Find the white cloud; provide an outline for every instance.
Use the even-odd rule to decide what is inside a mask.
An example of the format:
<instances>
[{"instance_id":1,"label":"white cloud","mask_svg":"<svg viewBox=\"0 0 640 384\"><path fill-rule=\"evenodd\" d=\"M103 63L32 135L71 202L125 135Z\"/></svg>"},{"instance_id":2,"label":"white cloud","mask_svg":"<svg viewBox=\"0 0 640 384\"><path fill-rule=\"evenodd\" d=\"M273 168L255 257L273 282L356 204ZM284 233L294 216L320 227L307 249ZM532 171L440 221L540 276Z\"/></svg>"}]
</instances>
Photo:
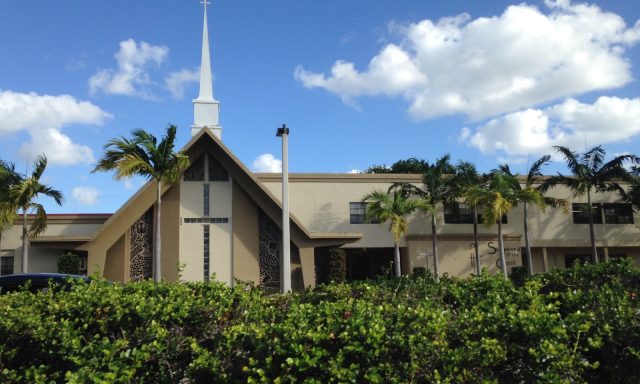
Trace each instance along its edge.
<instances>
[{"instance_id":1,"label":"white cloud","mask_svg":"<svg viewBox=\"0 0 640 384\"><path fill-rule=\"evenodd\" d=\"M74 199L82 204L87 205L92 205L96 202L99 192L97 188L93 187L75 187L72 191L72 195Z\"/></svg>"},{"instance_id":2,"label":"white cloud","mask_svg":"<svg viewBox=\"0 0 640 384\"><path fill-rule=\"evenodd\" d=\"M200 75L200 69L197 68L193 70L182 69L178 71L170 73L165 79L165 84L166 88L170 91L174 99L181 100L184 96L185 90L187 86L191 83L198 83Z\"/></svg>"},{"instance_id":3,"label":"white cloud","mask_svg":"<svg viewBox=\"0 0 640 384\"><path fill-rule=\"evenodd\" d=\"M369 63L366 69L359 71L353 63L337 60L328 75L312 72L300 67L295 70L294 77L307 88L323 88L338 95L347 103L352 103L355 97L380 95L401 96L408 100L410 114L419 120L448 115L462 114L474 119L480 119L518 110L553 100L592 91L623 86L631 80L630 63L625 54L626 49L640 40L640 21L630 28L619 15L601 10L597 5L573 4L567 0L545 2L548 8L546 12L525 4L509 6L500 16L473 18L466 14L441 19L435 22L427 19L398 28L402 38L399 43L386 45Z\"/></svg>"},{"instance_id":4,"label":"white cloud","mask_svg":"<svg viewBox=\"0 0 640 384\"><path fill-rule=\"evenodd\" d=\"M60 128L70 124L83 124L100 125L113 116L91 103L80 101L69 95L39 95L35 93L19 93L11 91L0 91L0 135L9 135L24 131L28 132L32 140L22 145L20 152L23 156L33 158L36 154L43 153L47 156L50 164L68 165L92 162L94 158L91 149L87 146L73 143L71 139L62 132Z\"/></svg>"},{"instance_id":5,"label":"white cloud","mask_svg":"<svg viewBox=\"0 0 640 384\"><path fill-rule=\"evenodd\" d=\"M266 153L257 157L253 162L251 167L254 172L259 172L278 173L282 172L282 161L276 158L272 154Z\"/></svg>"},{"instance_id":6,"label":"white cloud","mask_svg":"<svg viewBox=\"0 0 640 384\"><path fill-rule=\"evenodd\" d=\"M592 104L586 104L573 99L568 99L562 103L543 109L528 109L516 112L491 120L474 131L466 127L461 131L460 139L486 153L500 151L510 156L525 155L529 153L538 154L549 152L552 145L561 145L573 148L582 148L585 142L594 145L627 140L640 133L640 98L630 99L604 96L599 98Z\"/></svg>"},{"instance_id":7,"label":"white cloud","mask_svg":"<svg viewBox=\"0 0 640 384\"><path fill-rule=\"evenodd\" d=\"M360 170L358 169L353 169L348 172L350 174L359 174L364 173Z\"/></svg>"},{"instance_id":8,"label":"white cloud","mask_svg":"<svg viewBox=\"0 0 640 384\"><path fill-rule=\"evenodd\" d=\"M90 92L94 94L99 91L109 94L117 94L135 96L140 96L146 98L152 98L152 95L148 88L151 83L148 68L150 64L160 65L167 57L169 53L169 48L162 46L156 46L143 42L137 43L134 39L130 39L120 42L120 49L115 55L118 66L117 70L109 69L100 70L89 79Z\"/></svg>"},{"instance_id":9,"label":"white cloud","mask_svg":"<svg viewBox=\"0 0 640 384\"><path fill-rule=\"evenodd\" d=\"M19 150L20 154L24 157L32 157L33 154L45 153L50 164L63 165L71 165L87 163L92 163L94 159L91 149L87 146L73 143L69 137L65 135L59 130L53 127L45 129L38 129L36 134L32 134L32 138L30 142L24 143Z\"/></svg>"}]
</instances>

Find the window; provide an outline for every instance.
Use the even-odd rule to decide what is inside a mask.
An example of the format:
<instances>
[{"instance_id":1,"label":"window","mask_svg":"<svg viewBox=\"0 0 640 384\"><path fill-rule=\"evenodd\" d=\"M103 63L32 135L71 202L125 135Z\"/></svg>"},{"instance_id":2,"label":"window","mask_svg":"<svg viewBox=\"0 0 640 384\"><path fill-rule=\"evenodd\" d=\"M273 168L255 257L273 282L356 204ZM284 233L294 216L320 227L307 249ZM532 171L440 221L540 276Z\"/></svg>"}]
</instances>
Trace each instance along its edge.
<instances>
[{"instance_id":1,"label":"window","mask_svg":"<svg viewBox=\"0 0 640 384\"><path fill-rule=\"evenodd\" d=\"M210 273L210 260L209 255L210 255L209 251L210 241L210 230L209 225L204 225L203 228L204 232L203 239L203 259L204 281L207 282L209 281Z\"/></svg>"},{"instance_id":2,"label":"window","mask_svg":"<svg viewBox=\"0 0 640 384\"><path fill-rule=\"evenodd\" d=\"M210 188L209 184L204 184L203 187L203 216L209 216L209 205Z\"/></svg>"},{"instance_id":3,"label":"window","mask_svg":"<svg viewBox=\"0 0 640 384\"><path fill-rule=\"evenodd\" d=\"M360 224L373 223L378 224L379 220L373 219L367 222L366 219L366 211L367 203L363 202L349 202L350 214L350 224Z\"/></svg>"},{"instance_id":4,"label":"window","mask_svg":"<svg viewBox=\"0 0 640 384\"><path fill-rule=\"evenodd\" d=\"M204 181L204 156L202 155L197 158L197 159L193 161L188 169L184 173L184 181Z\"/></svg>"},{"instance_id":5,"label":"window","mask_svg":"<svg viewBox=\"0 0 640 384\"><path fill-rule=\"evenodd\" d=\"M604 204L604 215L605 223L610 224L633 224L633 212L631 204L626 204L618 203L616 204Z\"/></svg>"},{"instance_id":6,"label":"window","mask_svg":"<svg viewBox=\"0 0 640 384\"><path fill-rule=\"evenodd\" d=\"M88 256L85 251L85 254L83 254L79 255L80 264L79 265L79 274L83 275L87 275L88 273Z\"/></svg>"},{"instance_id":7,"label":"window","mask_svg":"<svg viewBox=\"0 0 640 384\"><path fill-rule=\"evenodd\" d=\"M454 224L473 224L473 210L464 203L453 203L451 204L444 204L444 222ZM480 222L480 219L477 220Z\"/></svg>"},{"instance_id":8,"label":"window","mask_svg":"<svg viewBox=\"0 0 640 384\"><path fill-rule=\"evenodd\" d=\"M194 223L209 224L228 223L230 219L226 218L184 218L184 223L189 223L193 224Z\"/></svg>"},{"instance_id":9,"label":"window","mask_svg":"<svg viewBox=\"0 0 640 384\"><path fill-rule=\"evenodd\" d=\"M209 181L228 181L229 177L227 170L210 154L208 156L208 167Z\"/></svg>"},{"instance_id":10,"label":"window","mask_svg":"<svg viewBox=\"0 0 640 384\"><path fill-rule=\"evenodd\" d=\"M588 208L588 204L584 203L572 203L573 219L574 224L589 224ZM597 203L592 205L592 209L591 214L593 218L593 224L602 224L601 204Z\"/></svg>"},{"instance_id":11,"label":"window","mask_svg":"<svg viewBox=\"0 0 640 384\"><path fill-rule=\"evenodd\" d=\"M616 203L607 203L603 204L597 203L593 203L592 208L593 224L602 224L603 222L607 224L634 224L632 204ZM575 224L587 224L589 223L586 203L572 203L573 213L573 220Z\"/></svg>"},{"instance_id":12,"label":"window","mask_svg":"<svg viewBox=\"0 0 640 384\"><path fill-rule=\"evenodd\" d=\"M452 224L473 224L473 209L469 207L463 203L454 203L450 204L444 204L444 215L445 223ZM484 218L482 214L478 212L477 217L477 223L484 223ZM507 224L508 220L507 215L503 215L501 221L502 224Z\"/></svg>"},{"instance_id":13,"label":"window","mask_svg":"<svg viewBox=\"0 0 640 384\"><path fill-rule=\"evenodd\" d=\"M2 256L0 259L0 275L9 275L14 273L14 257L12 256Z\"/></svg>"}]
</instances>

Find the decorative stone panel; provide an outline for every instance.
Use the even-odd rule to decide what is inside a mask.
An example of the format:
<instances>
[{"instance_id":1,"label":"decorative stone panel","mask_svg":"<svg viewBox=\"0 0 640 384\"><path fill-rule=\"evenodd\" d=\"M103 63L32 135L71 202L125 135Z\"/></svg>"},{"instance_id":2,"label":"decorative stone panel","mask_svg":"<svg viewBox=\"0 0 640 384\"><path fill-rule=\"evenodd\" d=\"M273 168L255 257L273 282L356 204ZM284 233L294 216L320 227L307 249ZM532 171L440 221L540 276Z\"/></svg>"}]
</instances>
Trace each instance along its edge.
<instances>
[{"instance_id":1,"label":"decorative stone panel","mask_svg":"<svg viewBox=\"0 0 640 384\"><path fill-rule=\"evenodd\" d=\"M153 247L153 216L154 208L152 207L135 222L130 228L130 281L138 281L150 278L152 277Z\"/></svg>"},{"instance_id":2,"label":"decorative stone panel","mask_svg":"<svg viewBox=\"0 0 640 384\"><path fill-rule=\"evenodd\" d=\"M260 285L264 287L275 288L280 288L280 252L281 230L261 209L259 212L259 238L260 242L259 255Z\"/></svg>"}]
</instances>

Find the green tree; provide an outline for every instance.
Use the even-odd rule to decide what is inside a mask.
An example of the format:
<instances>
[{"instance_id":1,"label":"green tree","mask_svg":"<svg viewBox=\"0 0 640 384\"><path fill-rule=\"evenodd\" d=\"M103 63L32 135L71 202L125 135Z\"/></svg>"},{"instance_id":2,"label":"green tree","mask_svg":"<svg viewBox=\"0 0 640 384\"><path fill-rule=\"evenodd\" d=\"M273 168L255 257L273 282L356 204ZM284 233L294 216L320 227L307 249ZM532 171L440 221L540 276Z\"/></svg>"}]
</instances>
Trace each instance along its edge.
<instances>
[{"instance_id":1,"label":"green tree","mask_svg":"<svg viewBox=\"0 0 640 384\"><path fill-rule=\"evenodd\" d=\"M630 203L634 206L636 210L640 210L640 165L632 167L630 184L629 185L629 190L621 194L624 200Z\"/></svg>"},{"instance_id":2,"label":"green tree","mask_svg":"<svg viewBox=\"0 0 640 384\"><path fill-rule=\"evenodd\" d=\"M502 217L508 213L512 208L520 203L532 203L539 207L543 207L543 198L541 194L533 189L522 189L519 185L517 177L500 170L496 170L490 174L486 185L479 185L468 189L466 193L466 199L474 205L482 208L484 224L490 226L497 223L498 229L498 234L499 254L501 263L501 267L505 278L507 278L507 271L502 228Z\"/></svg>"},{"instance_id":3,"label":"green tree","mask_svg":"<svg viewBox=\"0 0 640 384\"><path fill-rule=\"evenodd\" d=\"M543 203L538 206L544 211L547 206L554 207L562 207L568 213L568 204L567 200L544 196L553 185L549 183L545 182L542 172L542 167L550 162L551 155L545 155L535 161L528 170L526 178L522 186L518 181L514 185L518 193L523 204L523 229L525 240L525 250L527 263L527 267L529 275L533 275L533 268L528 226L528 208L529 204L528 197L538 193L534 200ZM517 175L513 175L508 165L504 164L499 167L502 172L517 177Z\"/></svg>"},{"instance_id":4,"label":"green tree","mask_svg":"<svg viewBox=\"0 0 640 384\"><path fill-rule=\"evenodd\" d=\"M6 162L0 159L0 250L2 249L1 245L2 233L11 227L17 218L17 208L10 199L9 192L10 187L19 183L22 179L21 175L15 171L15 164Z\"/></svg>"},{"instance_id":5,"label":"green tree","mask_svg":"<svg viewBox=\"0 0 640 384\"><path fill-rule=\"evenodd\" d=\"M43 155L39 155L34 162L34 168L30 176L21 178L17 183L10 186L8 193L10 205L17 208L21 211L23 220L22 241L23 245L22 250L22 258L21 269L22 273L28 272L28 258L29 238L38 236L47 228L47 221L46 212L44 206L35 201L41 195L51 197L59 205L61 205L63 196L61 192L46 185L41 183L40 179L46 168L47 164L47 158ZM27 227L27 217L29 213L33 214L31 225Z\"/></svg>"},{"instance_id":6,"label":"green tree","mask_svg":"<svg viewBox=\"0 0 640 384\"><path fill-rule=\"evenodd\" d=\"M564 146L554 146L554 149L564 157L570 176L560 174L547 182L552 185L559 184L568 187L571 191L574 199L586 195L587 199L587 214L589 222L589 231L593 262L597 264L599 260L597 252L594 229L592 198L592 192L598 193L608 191L616 191L624 195L624 190L618 181L631 181L631 174L622 166L629 161L638 162L639 158L634 155L620 155L605 163L606 151L600 146L593 147L584 153L577 153Z\"/></svg>"},{"instance_id":7,"label":"green tree","mask_svg":"<svg viewBox=\"0 0 640 384\"><path fill-rule=\"evenodd\" d=\"M455 197L455 188L452 182L452 175L455 171L455 167L450 164L450 154L445 154L434 163L424 162L423 171L423 184L422 188L406 183L397 183L392 186L392 189L399 188L405 193L423 200L430 208L432 243L434 274L437 279L439 275L439 262L437 236L437 207L452 201Z\"/></svg>"},{"instance_id":8,"label":"green tree","mask_svg":"<svg viewBox=\"0 0 640 384\"><path fill-rule=\"evenodd\" d=\"M189 167L189 158L181 152L174 152L176 133L177 127L169 124L164 135L159 143L156 137L141 129L132 131L132 139L123 137L111 139L104 147L104 154L92 172L116 171L114 177L118 179L127 178L137 175L156 181L156 188L155 227L153 254L153 275L154 281L159 282L161 277L161 198L163 185L169 185L178 181L181 173Z\"/></svg>"},{"instance_id":9,"label":"green tree","mask_svg":"<svg viewBox=\"0 0 640 384\"><path fill-rule=\"evenodd\" d=\"M80 271L80 262L81 264L80 258L78 255L71 252L65 252L58 260L57 265L59 273L79 275Z\"/></svg>"},{"instance_id":10,"label":"green tree","mask_svg":"<svg viewBox=\"0 0 640 384\"><path fill-rule=\"evenodd\" d=\"M401 274L400 261L399 242L408 229L407 216L418 211L425 212L432 209L425 201L408 197L400 190L396 190L387 193L379 191L374 191L364 196L362 201L367 203L366 216L368 221L376 220L383 224L389 222L389 230L394 240L395 250L394 254L395 276L400 278Z\"/></svg>"},{"instance_id":11,"label":"green tree","mask_svg":"<svg viewBox=\"0 0 640 384\"><path fill-rule=\"evenodd\" d=\"M372 174L377 173L393 173L420 174L424 173L428 163L424 160L413 157L408 159L399 160L394 163L389 167L385 165L374 165L368 168L364 173Z\"/></svg>"},{"instance_id":12,"label":"green tree","mask_svg":"<svg viewBox=\"0 0 640 384\"><path fill-rule=\"evenodd\" d=\"M455 199L461 199L473 212L473 235L475 267L475 271L477 275L481 275L481 267L479 251L478 218L477 206L474 201L466 198L466 192L471 188L478 186L482 186L485 182L486 177L478 172L476 167L473 163L466 161L460 161L455 167L455 171L452 182L454 190L452 194Z\"/></svg>"}]
</instances>

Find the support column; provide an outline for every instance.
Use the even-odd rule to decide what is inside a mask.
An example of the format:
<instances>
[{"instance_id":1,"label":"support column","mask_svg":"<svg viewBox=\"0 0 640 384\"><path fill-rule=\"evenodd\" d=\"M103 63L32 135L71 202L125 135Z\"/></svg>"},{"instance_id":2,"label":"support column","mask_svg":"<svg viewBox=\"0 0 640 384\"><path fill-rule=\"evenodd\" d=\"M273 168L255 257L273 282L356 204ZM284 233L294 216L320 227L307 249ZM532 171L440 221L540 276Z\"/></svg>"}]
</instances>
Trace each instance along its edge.
<instances>
[{"instance_id":1,"label":"support column","mask_svg":"<svg viewBox=\"0 0 640 384\"><path fill-rule=\"evenodd\" d=\"M315 272L314 252L314 248L310 247L308 248L299 248L299 252L302 271L303 279L303 283L305 288L310 287L314 287L316 279Z\"/></svg>"},{"instance_id":2,"label":"support column","mask_svg":"<svg viewBox=\"0 0 640 384\"><path fill-rule=\"evenodd\" d=\"M547 247L542 247L543 265L543 272L548 272L549 270L548 258Z\"/></svg>"},{"instance_id":3,"label":"support column","mask_svg":"<svg viewBox=\"0 0 640 384\"><path fill-rule=\"evenodd\" d=\"M603 247L603 253L604 261L607 262L609 261L609 248L607 247Z\"/></svg>"}]
</instances>

